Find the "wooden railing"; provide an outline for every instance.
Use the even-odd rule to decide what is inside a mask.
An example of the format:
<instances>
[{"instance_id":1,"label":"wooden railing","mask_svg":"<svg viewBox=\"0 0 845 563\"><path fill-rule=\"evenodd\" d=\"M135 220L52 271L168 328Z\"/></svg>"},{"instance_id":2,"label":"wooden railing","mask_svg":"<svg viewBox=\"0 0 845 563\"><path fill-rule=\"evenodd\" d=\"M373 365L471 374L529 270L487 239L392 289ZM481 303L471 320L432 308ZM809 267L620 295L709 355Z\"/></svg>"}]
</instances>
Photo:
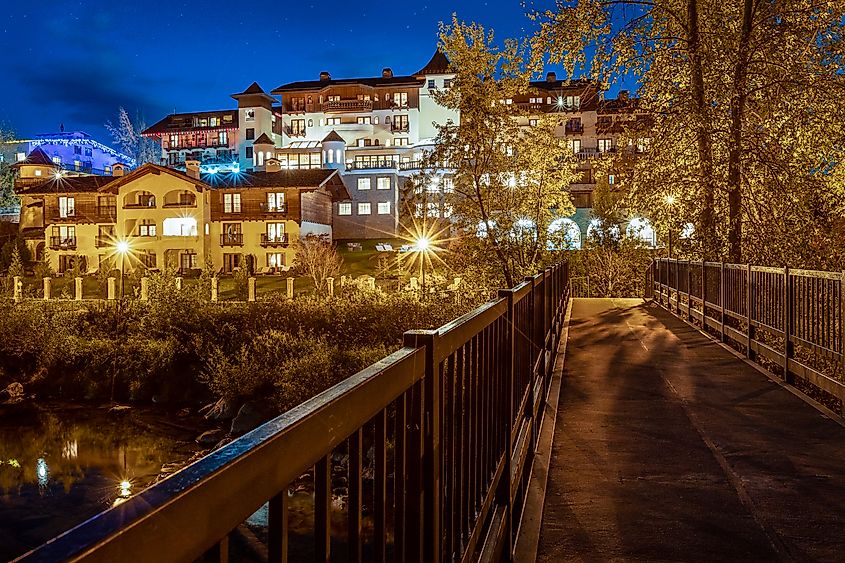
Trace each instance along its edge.
<instances>
[{"instance_id":1,"label":"wooden railing","mask_svg":"<svg viewBox=\"0 0 845 563\"><path fill-rule=\"evenodd\" d=\"M654 261L649 278L653 284L655 300L675 314L716 332L723 342L730 341L741 346L749 359L780 368L782 377L788 383L814 387L840 401L845 416L845 356L843 352L845 329L845 272L829 272L710 262L691 262L664 258Z\"/></svg>"},{"instance_id":2,"label":"wooden railing","mask_svg":"<svg viewBox=\"0 0 845 563\"><path fill-rule=\"evenodd\" d=\"M332 477L336 451L342 452L347 480L345 549L348 560L430 562L510 559L519 523L537 435L569 294L567 264L558 265L528 279L515 288L500 291L499 298L436 330L406 332L403 348L119 505L96 516L23 557L28 561L84 560L89 561L191 561L203 555L225 561L229 555L229 534L267 502L269 561L287 561L289 539L299 539L288 526L289 487L308 470L314 477L314 552L316 560L327 561L341 539L332 537Z\"/></svg>"}]
</instances>

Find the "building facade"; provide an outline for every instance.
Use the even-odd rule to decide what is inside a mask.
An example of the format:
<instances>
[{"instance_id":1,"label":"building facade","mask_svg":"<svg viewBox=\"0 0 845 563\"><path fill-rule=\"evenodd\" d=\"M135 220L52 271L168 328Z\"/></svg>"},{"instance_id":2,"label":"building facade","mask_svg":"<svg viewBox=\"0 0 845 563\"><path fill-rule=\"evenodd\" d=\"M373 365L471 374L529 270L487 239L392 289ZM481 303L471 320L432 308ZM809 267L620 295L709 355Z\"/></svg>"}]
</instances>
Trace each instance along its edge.
<instances>
[{"instance_id":1,"label":"building facade","mask_svg":"<svg viewBox=\"0 0 845 563\"><path fill-rule=\"evenodd\" d=\"M298 237L313 233L331 235L332 201L349 197L335 170L290 171L272 170L252 174L247 178L238 174L201 174L198 162L188 160L185 172L149 163L128 174L121 165L115 165L113 176L53 176L39 183L22 182L17 189L22 200L21 229L36 260L47 260L56 272L61 273L77 264L82 272L91 273L103 267L113 267L116 241L127 240L132 251L129 269L139 267L176 269L185 274L198 272L209 264L222 274L245 266L256 272L280 271L293 263L292 242ZM31 175L31 165L22 167L21 176Z\"/></svg>"},{"instance_id":2,"label":"building facade","mask_svg":"<svg viewBox=\"0 0 845 563\"><path fill-rule=\"evenodd\" d=\"M37 135L31 139L14 140L0 144L0 162L17 163L25 161L32 152L39 148L60 170L68 173L110 175L114 164L119 163L129 168L135 167L135 161L130 157L108 146L98 142L86 133L77 131Z\"/></svg>"}]
</instances>

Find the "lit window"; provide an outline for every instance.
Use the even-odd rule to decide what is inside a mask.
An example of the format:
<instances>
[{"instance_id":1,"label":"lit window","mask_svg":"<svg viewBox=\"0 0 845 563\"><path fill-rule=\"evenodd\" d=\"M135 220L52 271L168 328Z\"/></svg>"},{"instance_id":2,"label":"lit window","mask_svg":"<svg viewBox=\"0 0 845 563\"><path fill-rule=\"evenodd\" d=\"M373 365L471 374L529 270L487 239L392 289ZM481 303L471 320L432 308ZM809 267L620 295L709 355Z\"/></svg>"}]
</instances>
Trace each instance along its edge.
<instances>
[{"instance_id":1,"label":"lit window","mask_svg":"<svg viewBox=\"0 0 845 563\"><path fill-rule=\"evenodd\" d=\"M343 202L338 204L338 215L343 216L347 216L352 215L352 203L347 202Z\"/></svg>"},{"instance_id":2,"label":"lit window","mask_svg":"<svg viewBox=\"0 0 845 563\"><path fill-rule=\"evenodd\" d=\"M237 193L225 193L224 196L224 213L239 213L241 210L241 194Z\"/></svg>"},{"instance_id":3,"label":"lit window","mask_svg":"<svg viewBox=\"0 0 845 563\"><path fill-rule=\"evenodd\" d=\"M326 152L327 162L328 164L332 164L333 162L333 156L334 154L332 150L327 150Z\"/></svg>"},{"instance_id":4,"label":"lit window","mask_svg":"<svg viewBox=\"0 0 845 563\"><path fill-rule=\"evenodd\" d=\"M357 186L358 190L370 190L371 188L371 179L369 178L358 178L357 182Z\"/></svg>"},{"instance_id":5,"label":"lit window","mask_svg":"<svg viewBox=\"0 0 845 563\"><path fill-rule=\"evenodd\" d=\"M267 195L267 210L271 212L284 211L285 207L285 200L283 192L268 192Z\"/></svg>"},{"instance_id":6,"label":"lit window","mask_svg":"<svg viewBox=\"0 0 845 563\"><path fill-rule=\"evenodd\" d=\"M611 150L612 146L612 139L598 139L598 152L607 152Z\"/></svg>"},{"instance_id":7,"label":"lit window","mask_svg":"<svg viewBox=\"0 0 845 563\"><path fill-rule=\"evenodd\" d=\"M579 139L571 139L570 142L571 145L574 153L579 153L581 150L581 140Z\"/></svg>"},{"instance_id":8,"label":"lit window","mask_svg":"<svg viewBox=\"0 0 845 563\"><path fill-rule=\"evenodd\" d=\"M390 177L377 177L377 190L389 190L391 187Z\"/></svg>"},{"instance_id":9,"label":"lit window","mask_svg":"<svg viewBox=\"0 0 845 563\"><path fill-rule=\"evenodd\" d=\"M195 218L191 217L179 217L177 218L168 218L163 221L163 232L164 236L197 236L197 222Z\"/></svg>"},{"instance_id":10,"label":"lit window","mask_svg":"<svg viewBox=\"0 0 845 563\"><path fill-rule=\"evenodd\" d=\"M429 79L428 82L428 89L434 89L436 88L434 79Z\"/></svg>"},{"instance_id":11,"label":"lit window","mask_svg":"<svg viewBox=\"0 0 845 563\"><path fill-rule=\"evenodd\" d=\"M340 125L341 123L341 118L337 117L333 117L329 118L326 118L326 124L327 126Z\"/></svg>"},{"instance_id":12,"label":"lit window","mask_svg":"<svg viewBox=\"0 0 845 563\"><path fill-rule=\"evenodd\" d=\"M452 192L454 188L453 179L451 178L444 178L443 181L443 191L444 193L448 193Z\"/></svg>"},{"instance_id":13,"label":"lit window","mask_svg":"<svg viewBox=\"0 0 845 563\"><path fill-rule=\"evenodd\" d=\"M608 177L608 184L612 185L615 184L615 175L613 174L609 174Z\"/></svg>"},{"instance_id":14,"label":"lit window","mask_svg":"<svg viewBox=\"0 0 845 563\"><path fill-rule=\"evenodd\" d=\"M377 211L379 215L385 215L390 214L390 206L391 208L390 202L379 202L378 204Z\"/></svg>"},{"instance_id":15,"label":"lit window","mask_svg":"<svg viewBox=\"0 0 845 563\"><path fill-rule=\"evenodd\" d=\"M267 267L276 268L280 267L285 266L284 253L280 252L275 252L271 253L266 253L266 263Z\"/></svg>"},{"instance_id":16,"label":"lit window","mask_svg":"<svg viewBox=\"0 0 845 563\"><path fill-rule=\"evenodd\" d=\"M427 216L432 218L436 218L440 216L439 204L435 202L428 202L427 207L428 209Z\"/></svg>"},{"instance_id":17,"label":"lit window","mask_svg":"<svg viewBox=\"0 0 845 563\"><path fill-rule=\"evenodd\" d=\"M24 161L26 158L26 153L24 152L20 152L16 153L16 161L19 162Z\"/></svg>"},{"instance_id":18,"label":"lit window","mask_svg":"<svg viewBox=\"0 0 845 563\"><path fill-rule=\"evenodd\" d=\"M42 170L40 169L36 169L35 172L35 176L37 177L41 177L42 175Z\"/></svg>"},{"instance_id":19,"label":"lit window","mask_svg":"<svg viewBox=\"0 0 845 563\"><path fill-rule=\"evenodd\" d=\"M156 225L149 220L144 220L139 227L138 236L145 237L156 237Z\"/></svg>"},{"instance_id":20,"label":"lit window","mask_svg":"<svg viewBox=\"0 0 845 563\"><path fill-rule=\"evenodd\" d=\"M358 215L370 215L371 213L371 203L367 202L360 202L362 203L358 203Z\"/></svg>"},{"instance_id":21,"label":"lit window","mask_svg":"<svg viewBox=\"0 0 845 563\"><path fill-rule=\"evenodd\" d=\"M531 126L533 127L538 125L538 121L539 120L531 118L533 119L529 119L529 126Z\"/></svg>"},{"instance_id":22,"label":"lit window","mask_svg":"<svg viewBox=\"0 0 845 563\"><path fill-rule=\"evenodd\" d=\"M372 124L372 120L370 116L361 116L357 117L357 124Z\"/></svg>"},{"instance_id":23,"label":"lit window","mask_svg":"<svg viewBox=\"0 0 845 563\"><path fill-rule=\"evenodd\" d=\"M66 218L75 216L75 201L74 197L68 197L62 196L58 198L59 210L59 214L60 218Z\"/></svg>"}]
</instances>

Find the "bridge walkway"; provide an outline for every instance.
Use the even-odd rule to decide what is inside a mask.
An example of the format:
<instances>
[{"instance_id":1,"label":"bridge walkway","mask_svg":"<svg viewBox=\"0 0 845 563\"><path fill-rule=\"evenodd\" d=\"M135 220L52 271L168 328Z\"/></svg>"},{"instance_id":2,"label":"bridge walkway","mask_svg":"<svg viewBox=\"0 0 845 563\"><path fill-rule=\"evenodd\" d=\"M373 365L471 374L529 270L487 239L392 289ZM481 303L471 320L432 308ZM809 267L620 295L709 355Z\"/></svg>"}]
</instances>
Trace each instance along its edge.
<instances>
[{"instance_id":1,"label":"bridge walkway","mask_svg":"<svg viewBox=\"0 0 845 563\"><path fill-rule=\"evenodd\" d=\"M772 561L842 561L845 557L845 428L696 330L658 307L635 300L607 299L574 300L538 548L538 561Z\"/></svg>"}]
</instances>

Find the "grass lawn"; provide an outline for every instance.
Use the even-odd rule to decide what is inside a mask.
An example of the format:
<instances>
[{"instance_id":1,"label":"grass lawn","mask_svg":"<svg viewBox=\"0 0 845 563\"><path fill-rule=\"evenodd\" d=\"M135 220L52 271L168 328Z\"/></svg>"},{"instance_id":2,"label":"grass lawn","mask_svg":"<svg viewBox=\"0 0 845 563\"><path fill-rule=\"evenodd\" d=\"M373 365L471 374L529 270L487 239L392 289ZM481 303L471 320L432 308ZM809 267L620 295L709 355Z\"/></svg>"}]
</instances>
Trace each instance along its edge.
<instances>
[{"instance_id":1,"label":"grass lawn","mask_svg":"<svg viewBox=\"0 0 845 563\"><path fill-rule=\"evenodd\" d=\"M380 260L385 259L395 260L398 255L398 249L405 244L409 244L407 240L396 238L386 238L382 239L373 239L342 241L337 244L337 249L344 261L341 274L354 277L365 275L376 276L380 269ZM395 252L382 252L375 249L376 245L381 243L391 244ZM346 242L356 242L360 244L362 249L358 251L350 251Z\"/></svg>"}]
</instances>

